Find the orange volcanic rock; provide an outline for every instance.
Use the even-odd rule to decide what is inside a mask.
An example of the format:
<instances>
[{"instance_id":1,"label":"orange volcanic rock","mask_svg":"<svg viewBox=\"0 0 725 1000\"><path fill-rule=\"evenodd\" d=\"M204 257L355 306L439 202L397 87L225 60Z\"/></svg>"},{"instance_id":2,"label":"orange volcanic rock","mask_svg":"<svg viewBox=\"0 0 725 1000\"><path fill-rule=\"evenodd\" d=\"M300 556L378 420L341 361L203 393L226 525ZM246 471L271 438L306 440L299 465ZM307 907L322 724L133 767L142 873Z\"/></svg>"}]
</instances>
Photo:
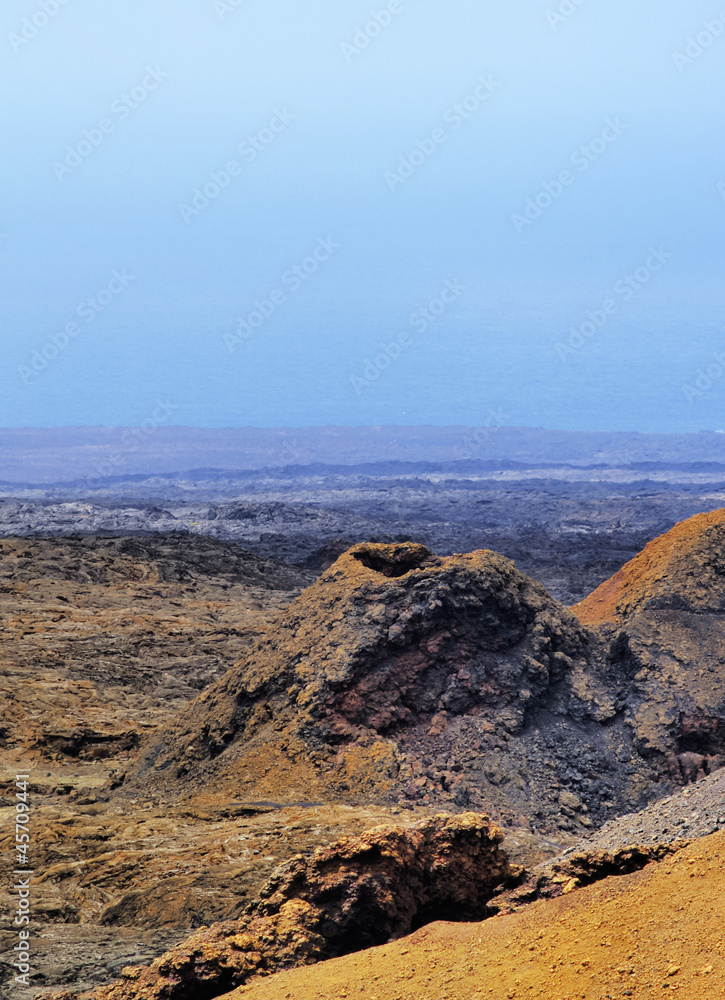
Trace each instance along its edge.
<instances>
[{"instance_id":1,"label":"orange volcanic rock","mask_svg":"<svg viewBox=\"0 0 725 1000\"><path fill-rule=\"evenodd\" d=\"M645 549L584 600L571 609L583 624L590 626L619 621L645 608L667 608L697 611L725 611L725 508L714 512L699 514L676 525L673 529L650 542Z\"/></svg>"},{"instance_id":2,"label":"orange volcanic rock","mask_svg":"<svg viewBox=\"0 0 725 1000\"><path fill-rule=\"evenodd\" d=\"M596 1000L627 997L648 1000L675 995L687 1000L715 1000L725 995L725 955L722 929L725 923L725 832L702 839L673 857L632 874L606 880L552 900L541 901L515 913L478 924L436 923L423 928L404 940L307 968L301 968L255 981L232 992L224 1000L335 1000L364 996L374 1000Z\"/></svg>"}]
</instances>

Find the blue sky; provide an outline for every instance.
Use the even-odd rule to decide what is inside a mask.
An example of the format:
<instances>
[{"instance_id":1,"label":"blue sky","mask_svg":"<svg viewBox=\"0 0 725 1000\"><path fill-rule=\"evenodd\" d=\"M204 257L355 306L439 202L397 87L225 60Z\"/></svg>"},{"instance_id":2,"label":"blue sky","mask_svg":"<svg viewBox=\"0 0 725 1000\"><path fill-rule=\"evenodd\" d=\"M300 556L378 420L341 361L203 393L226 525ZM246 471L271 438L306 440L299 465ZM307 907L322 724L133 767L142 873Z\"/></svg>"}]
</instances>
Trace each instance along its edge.
<instances>
[{"instance_id":1,"label":"blue sky","mask_svg":"<svg viewBox=\"0 0 725 1000\"><path fill-rule=\"evenodd\" d=\"M19 0L0 11L4 154L0 167L0 262L3 290L0 426L134 425L170 400L174 423L203 426L347 424L511 424L575 429L683 431L725 427L725 312L722 307L725 218L725 148L722 105L725 77L725 10L702 0L601 1L394 0L390 3L280 0L103 0Z\"/></svg>"}]
</instances>

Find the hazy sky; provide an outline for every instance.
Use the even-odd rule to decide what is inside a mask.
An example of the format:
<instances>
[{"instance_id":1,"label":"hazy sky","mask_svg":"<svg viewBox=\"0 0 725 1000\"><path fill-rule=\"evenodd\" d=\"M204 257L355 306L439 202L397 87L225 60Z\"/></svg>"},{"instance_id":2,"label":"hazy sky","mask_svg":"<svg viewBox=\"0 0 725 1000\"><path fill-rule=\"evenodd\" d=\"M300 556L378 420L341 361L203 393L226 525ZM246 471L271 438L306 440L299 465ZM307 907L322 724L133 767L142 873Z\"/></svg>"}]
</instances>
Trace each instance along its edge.
<instances>
[{"instance_id":1,"label":"hazy sky","mask_svg":"<svg viewBox=\"0 0 725 1000\"><path fill-rule=\"evenodd\" d=\"M580 429L681 431L725 428L725 314L722 291L725 256L725 7L701 0L498 0L364 0L13 0L0 10L3 135L0 260L3 294L0 426L129 425L148 419L199 426L419 423L508 424Z\"/></svg>"}]
</instances>

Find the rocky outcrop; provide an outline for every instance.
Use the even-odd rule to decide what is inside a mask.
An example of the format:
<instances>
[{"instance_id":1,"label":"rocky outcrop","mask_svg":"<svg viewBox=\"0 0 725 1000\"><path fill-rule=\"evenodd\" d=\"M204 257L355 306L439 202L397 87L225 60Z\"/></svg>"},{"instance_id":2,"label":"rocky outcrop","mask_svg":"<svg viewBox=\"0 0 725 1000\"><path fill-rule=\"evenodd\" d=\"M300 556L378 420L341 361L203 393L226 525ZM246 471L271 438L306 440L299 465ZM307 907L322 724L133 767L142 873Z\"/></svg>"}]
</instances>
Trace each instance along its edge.
<instances>
[{"instance_id":1,"label":"rocky outcrop","mask_svg":"<svg viewBox=\"0 0 725 1000\"><path fill-rule=\"evenodd\" d=\"M698 613L725 612L725 509L697 515L676 525L673 529L655 539L610 579L572 609L582 623L590 626L622 622L643 611L668 609Z\"/></svg>"},{"instance_id":2,"label":"rocky outcrop","mask_svg":"<svg viewBox=\"0 0 725 1000\"><path fill-rule=\"evenodd\" d=\"M725 919L725 832L699 840L670 858L619 878L602 880L579 891L548 900L505 917L474 924L436 923L382 949L353 955L309 969L301 968L272 977L262 978L229 994L227 1000L328 1000L371 995L383 1000L457 1000L461 998L575 998L634 997L649 1000L670 995L705 1000L722 996L725 989L722 930Z\"/></svg>"},{"instance_id":3,"label":"rocky outcrop","mask_svg":"<svg viewBox=\"0 0 725 1000\"><path fill-rule=\"evenodd\" d=\"M725 589L719 571L724 513L698 516L659 539L623 572L629 603L619 601L618 621L591 627L588 608L566 609L504 557L488 551L438 558L422 545L362 543L347 551L287 608L274 632L261 640L225 676L190 704L144 757L135 782L194 792L210 783L235 795L285 801L322 797L353 802L380 800L478 808L507 825L580 832L715 770L725 761L725 708L721 654Z\"/></svg>"},{"instance_id":4,"label":"rocky outcrop","mask_svg":"<svg viewBox=\"0 0 725 1000\"><path fill-rule=\"evenodd\" d=\"M684 840L679 842L642 846L634 846L612 850L583 850L571 851L523 876L520 885L497 896L495 903L498 913L509 913L538 899L551 899L608 878L630 874L640 870L653 861L661 861L686 846L688 842Z\"/></svg>"},{"instance_id":5,"label":"rocky outcrop","mask_svg":"<svg viewBox=\"0 0 725 1000\"><path fill-rule=\"evenodd\" d=\"M499 845L504 835L484 817L470 813L457 816L437 816L406 830L391 826L376 827L358 838L346 838L328 847L316 850L310 859L299 855L278 868L244 918L213 925L200 931L147 967L124 969L123 981L82 996L99 1000L208 1000L257 976L350 953L398 938L434 920L480 920L488 914L488 904L496 887L515 875ZM79 994L66 991L55 1000L79 1000Z\"/></svg>"},{"instance_id":6,"label":"rocky outcrop","mask_svg":"<svg viewBox=\"0 0 725 1000\"><path fill-rule=\"evenodd\" d=\"M663 815L675 841L707 833L722 813L691 821L695 793L717 780L723 745L722 680L717 516L677 529L657 547L668 568L646 577L645 598L625 602L613 621L587 625L492 551L440 559L421 546L367 543L346 553L286 612L282 611L306 576L219 542L189 535L4 539L0 567L4 694L0 699L0 748L10 776L19 757L32 763L37 872L33 888L38 986L90 987L117 979L123 966L144 966L202 924L236 922L281 860L385 821L406 827L438 807L484 811L508 828L507 852L530 868L608 820L687 784L678 823ZM538 895L554 894L648 862L669 841L641 822L627 841L581 845L534 888ZM321 934L311 902L285 900L277 913L249 911L290 954L310 949ZM0 981L11 975L12 928L0 921ZM401 497L380 492L380 504L392 518ZM254 527L273 544L274 519ZM538 541L522 532L516 545L536 549ZM253 518L213 523L252 527ZM79 509L61 511L71 527ZM12 782L0 790L12 807ZM321 563L341 554L332 546ZM194 697L193 710L177 714ZM149 749L148 732L160 737Z\"/></svg>"}]
</instances>

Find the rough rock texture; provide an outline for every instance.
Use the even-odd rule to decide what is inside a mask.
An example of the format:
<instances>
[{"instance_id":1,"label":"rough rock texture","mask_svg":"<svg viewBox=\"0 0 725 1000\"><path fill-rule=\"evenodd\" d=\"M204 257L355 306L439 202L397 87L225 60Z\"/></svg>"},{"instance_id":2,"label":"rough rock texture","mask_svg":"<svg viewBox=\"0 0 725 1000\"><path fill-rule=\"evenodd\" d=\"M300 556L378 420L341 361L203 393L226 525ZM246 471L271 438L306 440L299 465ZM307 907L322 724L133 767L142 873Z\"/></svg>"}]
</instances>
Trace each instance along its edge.
<instances>
[{"instance_id":1,"label":"rough rock texture","mask_svg":"<svg viewBox=\"0 0 725 1000\"><path fill-rule=\"evenodd\" d=\"M281 836L263 810L205 799L193 806L157 808L143 790L135 800L113 801L113 788L132 764L144 739L232 664L312 577L298 570L256 557L234 545L197 536L0 539L0 995L8 972L8 951L17 942L11 902L16 773L30 772L33 819L33 924L36 985L107 980L131 961L150 960L201 923L239 913L279 860L321 843L317 825L331 823L336 837L388 819L389 811L364 818L332 816L300 818L301 827ZM133 918L111 934L99 921L105 908L135 891L140 901ZM213 821L226 815L226 831Z\"/></svg>"},{"instance_id":2,"label":"rough rock texture","mask_svg":"<svg viewBox=\"0 0 725 1000\"><path fill-rule=\"evenodd\" d=\"M194 537L101 538L91 536L62 539L0 539L0 677L0 749L17 750L48 759L58 754L73 759L128 758L147 732L163 722L211 681L218 678L310 578L296 570L252 555L232 544Z\"/></svg>"},{"instance_id":3,"label":"rough rock texture","mask_svg":"<svg viewBox=\"0 0 725 1000\"><path fill-rule=\"evenodd\" d=\"M725 765L725 509L691 517L646 546L644 550L584 601L571 608L582 622L596 629L632 677L625 717L635 733L637 749L661 772L677 783L689 783Z\"/></svg>"},{"instance_id":4,"label":"rough rock texture","mask_svg":"<svg viewBox=\"0 0 725 1000\"><path fill-rule=\"evenodd\" d=\"M495 905L498 912L504 914L512 912L539 899L552 899L602 880L622 876L640 870L652 862L660 861L687 846L688 840L664 844L628 847L612 850L571 849L568 853L525 874L518 886L501 892L495 899Z\"/></svg>"},{"instance_id":5,"label":"rough rock texture","mask_svg":"<svg viewBox=\"0 0 725 1000\"><path fill-rule=\"evenodd\" d=\"M357 801L377 799L477 807L509 826L578 831L633 810L722 764L724 659L718 647L721 623L689 610L644 611L619 626L591 630L504 557L485 551L439 559L417 544L377 545L364 542L345 553L287 609L274 633L258 642L226 676L189 705L143 758L138 779L154 787L194 789L211 782L232 794L286 800L321 796ZM714 566L720 557L720 535L707 535L696 550ZM714 572L707 584L717 604L719 577ZM681 575L686 581L695 569L686 564ZM665 616L653 631L651 615Z\"/></svg>"},{"instance_id":6,"label":"rough rock texture","mask_svg":"<svg viewBox=\"0 0 725 1000\"><path fill-rule=\"evenodd\" d=\"M649 1000L675 995L692 1000L716 1000L725 992L725 958L722 929L725 922L725 831L695 842L671 858L620 878L604 880L580 890L477 924L436 923L422 928L408 938L311 968L300 968L242 986L227 996L226 1000L334 1000L365 996L373 1000L537 1000L595 1000L625 997Z\"/></svg>"},{"instance_id":7,"label":"rough rock texture","mask_svg":"<svg viewBox=\"0 0 725 1000\"><path fill-rule=\"evenodd\" d=\"M136 781L160 789L194 789L210 784L236 795L284 800L323 795L357 801L376 798L491 807L515 826L534 796L546 813L559 815L559 786L536 744L544 730L568 757L578 741L588 745L580 762L594 773L603 748L612 757L627 734L603 724L615 720L622 677L574 616L504 557L485 551L439 559L419 544L361 544L348 551L286 610L273 633L258 642L221 681L211 686L189 705L143 758ZM532 791L521 739L528 734L542 784ZM560 725L579 731L556 734Z\"/></svg>"},{"instance_id":8,"label":"rough rock texture","mask_svg":"<svg viewBox=\"0 0 725 1000\"><path fill-rule=\"evenodd\" d=\"M300 853L309 856L321 845L345 836L358 837L366 830L384 823L410 827L422 813L373 805L353 809L346 806L283 807L237 802L211 794L178 804L161 804L145 798L117 800L102 783L108 762L77 762L71 772L63 760L51 764L54 773L32 778L33 835L32 934L34 960L31 992L51 988L91 989L117 979L125 966L148 964L205 924L238 919L280 863ZM9 782L0 801L0 997L5 985L10 990L12 950L17 941L11 892L13 863L14 813Z\"/></svg>"},{"instance_id":9,"label":"rough rock texture","mask_svg":"<svg viewBox=\"0 0 725 1000\"><path fill-rule=\"evenodd\" d=\"M720 771L698 781L675 794L657 801L635 814L628 814L607 823L592 835L564 850L561 854L530 869L522 869L517 887L499 890L495 903L500 912L507 912L540 898L551 898L611 876L627 874L679 851L691 841L725 829L725 772Z\"/></svg>"},{"instance_id":10,"label":"rough rock texture","mask_svg":"<svg viewBox=\"0 0 725 1000\"><path fill-rule=\"evenodd\" d=\"M359 838L346 838L305 858L299 855L278 868L244 918L203 929L146 968L124 969L123 981L83 996L100 1000L208 1000L252 977L353 952L398 938L435 919L474 920L483 918L494 889L512 875L506 856L497 847L504 835L484 817L469 813L453 817L440 815L406 830L390 826L376 827ZM56 1000L77 1000L80 994L65 992Z\"/></svg>"},{"instance_id":11,"label":"rough rock texture","mask_svg":"<svg viewBox=\"0 0 725 1000\"><path fill-rule=\"evenodd\" d=\"M307 465L303 455L285 468L228 472L201 469L177 476L122 477L90 491L77 483L74 487L0 489L0 536L37 534L181 532L232 541L264 557L322 571L354 542L416 541L441 554L489 549L506 555L566 605L582 600L655 537L687 517L725 504L724 466L648 464L618 468L599 463L630 460L601 452L590 457L595 466L573 467L559 455L556 465L525 465L514 462L379 463L353 466Z\"/></svg>"},{"instance_id":12,"label":"rough rock texture","mask_svg":"<svg viewBox=\"0 0 725 1000\"><path fill-rule=\"evenodd\" d=\"M714 774L703 778L672 795L658 800L637 813L625 815L607 823L593 834L565 851L562 857L585 848L591 850L621 850L634 845L653 846L670 844L700 838L725 828L725 771L720 770Z\"/></svg>"},{"instance_id":13,"label":"rough rock texture","mask_svg":"<svg viewBox=\"0 0 725 1000\"><path fill-rule=\"evenodd\" d=\"M528 849L527 868L578 840L584 832L686 784L689 793L709 785L720 762L723 674L719 573L704 574L706 550L681 545L652 603L639 602L614 622L585 626L504 558L487 551L441 559L416 545L363 545L344 555L281 616L291 594L272 587L288 570L241 556L233 546L180 536L138 539L10 540L1 595L7 731L0 753L10 775L20 759L32 761L38 867L34 892L37 985L109 982L124 964L144 965L202 922L235 920L279 860L394 816L404 827L441 804L452 810L474 806L508 827L507 843ZM643 864L673 841L647 838L647 819L638 838L581 847L536 890L546 895ZM280 940L310 942L298 904L274 916ZM153 726L160 737L136 769L137 748L105 737L134 731L140 743ZM674 842L713 829L711 813L676 827ZM179 717L174 712L240 655L237 666ZM710 532L711 566L719 557L720 538ZM0 922L0 951L13 942ZM695 580L706 579L705 594L692 594ZM686 596L667 605L667 587ZM13 811L9 799L0 804L2 821Z\"/></svg>"}]
</instances>

